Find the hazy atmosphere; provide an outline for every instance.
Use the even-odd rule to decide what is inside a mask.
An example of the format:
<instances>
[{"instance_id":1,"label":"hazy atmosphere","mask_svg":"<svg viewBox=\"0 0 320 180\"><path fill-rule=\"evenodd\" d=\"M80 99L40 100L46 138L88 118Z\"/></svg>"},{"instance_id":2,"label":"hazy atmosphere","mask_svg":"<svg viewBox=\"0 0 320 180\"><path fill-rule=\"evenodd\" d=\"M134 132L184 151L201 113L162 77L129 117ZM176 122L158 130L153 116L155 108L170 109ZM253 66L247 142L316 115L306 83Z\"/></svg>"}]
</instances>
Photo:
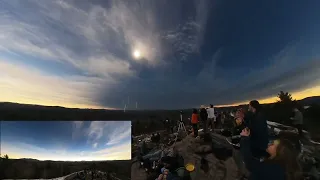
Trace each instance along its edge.
<instances>
[{"instance_id":1,"label":"hazy atmosphere","mask_svg":"<svg viewBox=\"0 0 320 180\"><path fill-rule=\"evenodd\" d=\"M88 108L123 108L124 104L129 104L129 109L135 107L136 102L140 108L151 109L187 108L212 103L219 105L227 105L246 102L252 99L258 99L268 103L281 90L291 92L294 98L300 99L311 95L320 95L320 30L319 11L320 1L302 1L297 0L265 1L187 0L91 0L47 0L0 0L0 101ZM89 122L79 123L72 122L3 122L1 129L1 154L8 153L18 157L26 157L44 159L50 155L50 159L87 160L95 157L100 160L106 158L130 159L130 152L122 151L130 148L130 122ZM92 136L90 128L100 128L104 127L111 130L94 131ZM125 132L126 136L117 136L118 127ZM119 139L119 144L106 145ZM98 123L113 124L102 126ZM96 132L107 133L100 136Z\"/></svg>"},{"instance_id":2,"label":"hazy atmosphere","mask_svg":"<svg viewBox=\"0 0 320 180\"><path fill-rule=\"evenodd\" d=\"M91 121L93 122L78 121L1 121L1 155L7 154L11 159L28 158L42 160L65 161L93 161L116 160L131 160L131 121Z\"/></svg>"}]
</instances>

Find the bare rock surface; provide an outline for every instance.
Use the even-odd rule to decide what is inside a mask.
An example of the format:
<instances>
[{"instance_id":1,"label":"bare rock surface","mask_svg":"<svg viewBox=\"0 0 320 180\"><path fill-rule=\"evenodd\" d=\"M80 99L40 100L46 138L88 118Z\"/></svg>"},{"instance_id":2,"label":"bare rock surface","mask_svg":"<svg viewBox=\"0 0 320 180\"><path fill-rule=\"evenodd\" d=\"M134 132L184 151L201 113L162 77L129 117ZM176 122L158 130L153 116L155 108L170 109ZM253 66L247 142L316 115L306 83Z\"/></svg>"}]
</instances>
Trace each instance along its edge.
<instances>
[{"instance_id":1,"label":"bare rock surface","mask_svg":"<svg viewBox=\"0 0 320 180\"><path fill-rule=\"evenodd\" d=\"M226 140L226 136L219 134L220 130L216 132L214 129L205 142L205 137L203 137L203 132L199 132L199 137L195 138L192 134L188 135L184 132L169 134L161 133L162 138L166 140L166 142L160 142L161 145L150 142L150 135L145 135L138 137L138 143L147 142L145 147L149 149L163 149L163 155L175 157L177 155L182 156L184 160L184 165L191 163L195 165L195 170L189 174L192 180L234 180L239 179L238 175L240 170L238 168L234 159L239 153L239 148L236 148ZM271 126L275 127L269 129L279 137L285 138L291 141L292 143L297 145L297 148L300 152L299 156L297 157L303 167L304 175L307 178L311 176L315 178L320 178L320 147L318 142L313 142L306 131L304 138L299 138L293 128L277 124L269 124ZM132 173L131 180L147 180L148 176L144 169L140 167L140 163L137 161L132 164ZM241 171L248 175L250 174L244 167ZM207 163L204 169L203 161ZM277 128L277 132L272 130ZM133 152L133 154L137 154L137 152ZM133 146L140 147L136 146L133 142Z\"/></svg>"}]
</instances>

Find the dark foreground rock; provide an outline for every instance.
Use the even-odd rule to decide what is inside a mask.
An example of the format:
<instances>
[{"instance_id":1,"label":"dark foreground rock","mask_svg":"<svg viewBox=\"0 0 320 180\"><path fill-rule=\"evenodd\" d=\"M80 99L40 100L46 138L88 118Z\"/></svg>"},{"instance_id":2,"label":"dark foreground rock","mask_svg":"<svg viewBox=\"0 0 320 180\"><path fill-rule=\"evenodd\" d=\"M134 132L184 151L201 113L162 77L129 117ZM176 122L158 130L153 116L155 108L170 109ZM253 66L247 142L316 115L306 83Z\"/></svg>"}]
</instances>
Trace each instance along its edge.
<instances>
[{"instance_id":1,"label":"dark foreground rock","mask_svg":"<svg viewBox=\"0 0 320 180\"><path fill-rule=\"evenodd\" d=\"M220 130L215 130L208 136L204 137L202 132L198 132L200 137L195 138L190 134L171 134L161 133L161 143L155 143L151 141L150 135L146 134L139 137L135 137L133 143L134 148L133 153L134 158L131 170L131 179L138 180L155 179L155 174L147 173L143 166L142 167L139 160L151 157L152 161L159 159L163 156L183 156L184 164L191 163L195 165L195 170L189 174L192 180L231 180L240 179L239 173L240 171L234 159L239 155L239 148L236 144L232 144L230 138ZM303 172L305 179L319 179L319 175L320 169L319 165L320 159L320 145L316 142L312 141L307 131L304 132L305 136L303 138L299 138L295 129L290 127L279 124L268 123L270 130L270 135L285 138L291 141L296 147L299 153L298 160L303 168ZM245 168L241 168L241 172L244 172L248 177L249 173ZM142 143L145 155L140 156Z\"/></svg>"}]
</instances>

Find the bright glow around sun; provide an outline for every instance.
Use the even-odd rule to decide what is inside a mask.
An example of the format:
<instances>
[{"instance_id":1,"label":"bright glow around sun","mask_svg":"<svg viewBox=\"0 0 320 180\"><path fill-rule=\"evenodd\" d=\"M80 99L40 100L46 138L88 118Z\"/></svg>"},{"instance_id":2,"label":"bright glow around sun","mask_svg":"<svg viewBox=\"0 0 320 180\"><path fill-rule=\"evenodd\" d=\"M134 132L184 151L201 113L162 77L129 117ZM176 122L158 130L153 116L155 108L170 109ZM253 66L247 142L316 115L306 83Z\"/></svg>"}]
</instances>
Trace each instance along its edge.
<instances>
[{"instance_id":1,"label":"bright glow around sun","mask_svg":"<svg viewBox=\"0 0 320 180\"><path fill-rule=\"evenodd\" d=\"M134 58L140 58L141 54L139 50L135 50L133 53Z\"/></svg>"}]
</instances>

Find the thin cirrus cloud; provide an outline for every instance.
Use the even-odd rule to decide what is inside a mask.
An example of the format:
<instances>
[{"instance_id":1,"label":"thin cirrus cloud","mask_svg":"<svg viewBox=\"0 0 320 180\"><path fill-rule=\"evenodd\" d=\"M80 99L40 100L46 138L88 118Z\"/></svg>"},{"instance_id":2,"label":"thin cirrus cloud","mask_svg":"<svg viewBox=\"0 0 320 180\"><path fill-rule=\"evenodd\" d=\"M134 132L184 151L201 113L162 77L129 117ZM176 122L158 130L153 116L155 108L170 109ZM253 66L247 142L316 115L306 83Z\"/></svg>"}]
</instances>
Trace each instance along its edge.
<instances>
[{"instance_id":1,"label":"thin cirrus cloud","mask_svg":"<svg viewBox=\"0 0 320 180\"><path fill-rule=\"evenodd\" d=\"M31 0L2 0L0 4L0 101L87 108L122 108L127 100L131 98L131 104L126 103L128 108L135 108L135 102L143 109L163 109L186 108L212 103L219 105L240 103L253 99L269 101L281 90L288 91L301 98L311 95L319 95L316 90L319 86L319 46L320 38L318 34L320 27L316 20L319 12L316 8L319 2L301 4L290 1L288 6L285 0L264 4L256 2L236 2L232 5L225 2L205 0L155 1L146 0L130 1L115 0L101 1L71 1L55 0L51 1ZM93 139L99 136L99 132L87 133ZM134 51L139 51L141 57L135 59L132 55ZM313 94L303 94L307 89L312 89ZM95 142L92 147L99 147L100 143Z\"/></svg>"},{"instance_id":2,"label":"thin cirrus cloud","mask_svg":"<svg viewBox=\"0 0 320 180\"><path fill-rule=\"evenodd\" d=\"M17 121L9 122L2 122L1 130L2 134L1 141L1 154L7 154L12 158L31 158L41 160L70 161L93 161L116 160L127 160L131 159L131 121L110 121L106 122L100 121L85 122L77 121L73 122L63 121L51 121L43 122L39 121L29 122L21 122ZM93 134L93 132L98 130L99 133ZM113 142L111 144L107 142Z\"/></svg>"}]
</instances>

